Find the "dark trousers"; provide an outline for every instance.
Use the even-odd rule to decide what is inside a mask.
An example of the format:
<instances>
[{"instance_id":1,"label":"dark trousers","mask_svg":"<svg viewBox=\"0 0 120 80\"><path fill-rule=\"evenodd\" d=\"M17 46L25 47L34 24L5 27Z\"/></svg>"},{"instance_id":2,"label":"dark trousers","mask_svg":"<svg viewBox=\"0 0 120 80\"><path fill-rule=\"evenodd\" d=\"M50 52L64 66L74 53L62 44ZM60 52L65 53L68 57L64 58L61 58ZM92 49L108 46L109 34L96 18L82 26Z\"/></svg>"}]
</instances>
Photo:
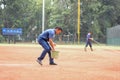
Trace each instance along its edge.
<instances>
[{"instance_id":1,"label":"dark trousers","mask_svg":"<svg viewBox=\"0 0 120 80\"><path fill-rule=\"evenodd\" d=\"M92 47L92 43L89 41L87 41L86 44L85 48L86 47L89 45L91 47Z\"/></svg>"},{"instance_id":2,"label":"dark trousers","mask_svg":"<svg viewBox=\"0 0 120 80\"><path fill-rule=\"evenodd\" d=\"M47 41L41 38L38 40L39 43L44 49L40 56L41 57L38 57L39 60L43 60L47 53L48 53L49 57L49 59L50 63L54 63L54 61L52 57L51 56L51 48Z\"/></svg>"}]
</instances>

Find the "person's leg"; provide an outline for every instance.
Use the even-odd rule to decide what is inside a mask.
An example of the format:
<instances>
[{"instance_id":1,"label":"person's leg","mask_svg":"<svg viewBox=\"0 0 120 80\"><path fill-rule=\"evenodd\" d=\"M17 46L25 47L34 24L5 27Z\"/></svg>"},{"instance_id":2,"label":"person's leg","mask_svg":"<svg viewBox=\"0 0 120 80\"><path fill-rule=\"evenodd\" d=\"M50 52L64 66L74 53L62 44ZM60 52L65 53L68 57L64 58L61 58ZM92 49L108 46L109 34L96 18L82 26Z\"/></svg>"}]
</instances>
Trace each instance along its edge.
<instances>
[{"instance_id":1,"label":"person's leg","mask_svg":"<svg viewBox=\"0 0 120 80\"><path fill-rule=\"evenodd\" d=\"M48 52L49 58L49 62L50 60L49 64L52 65L56 65L58 64L54 63L54 60L51 56L51 52Z\"/></svg>"},{"instance_id":2,"label":"person's leg","mask_svg":"<svg viewBox=\"0 0 120 80\"><path fill-rule=\"evenodd\" d=\"M87 51L86 49L89 43L88 42L87 40L84 50Z\"/></svg>"},{"instance_id":3,"label":"person's leg","mask_svg":"<svg viewBox=\"0 0 120 80\"><path fill-rule=\"evenodd\" d=\"M40 56L41 57L38 57L39 60L43 60L46 55L47 51L47 50L44 49Z\"/></svg>"},{"instance_id":4,"label":"person's leg","mask_svg":"<svg viewBox=\"0 0 120 80\"><path fill-rule=\"evenodd\" d=\"M48 54L49 58L50 63L49 61L50 64L55 62L54 61L54 60L51 56L51 52L49 50Z\"/></svg>"},{"instance_id":5,"label":"person's leg","mask_svg":"<svg viewBox=\"0 0 120 80\"><path fill-rule=\"evenodd\" d=\"M48 52L49 60L49 64L52 65L56 65L58 64L54 63L54 59L51 57L51 51ZM51 47L49 45L50 48L51 50ZM48 43L46 44L50 45Z\"/></svg>"},{"instance_id":6,"label":"person's leg","mask_svg":"<svg viewBox=\"0 0 120 80\"><path fill-rule=\"evenodd\" d=\"M90 41L89 44L91 51L93 51L92 47L92 43Z\"/></svg>"},{"instance_id":7,"label":"person's leg","mask_svg":"<svg viewBox=\"0 0 120 80\"><path fill-rule=\"evenodd\" d=\"M47 44L49 43L43 40L42 39L39 43L44 49L41 55L38 59L39 60L43 60L47 52L49 52L51 49L49 45Z\"/></svg>"}]
</instances>

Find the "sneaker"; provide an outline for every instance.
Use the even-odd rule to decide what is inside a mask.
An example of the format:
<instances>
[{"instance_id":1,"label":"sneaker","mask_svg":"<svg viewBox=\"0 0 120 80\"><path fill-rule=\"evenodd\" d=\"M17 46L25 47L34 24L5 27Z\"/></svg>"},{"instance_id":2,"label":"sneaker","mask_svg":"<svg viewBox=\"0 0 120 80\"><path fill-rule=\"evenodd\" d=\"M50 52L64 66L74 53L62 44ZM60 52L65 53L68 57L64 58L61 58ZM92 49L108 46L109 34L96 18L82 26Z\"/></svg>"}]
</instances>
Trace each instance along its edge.
<instances>
[{"instance_id":1,"label":"sneaker","mask_svg":"<svg viewBox=\"0 0 120 80\"><path fill-rule=\"evenodd\" d=\"M39 59L35 60L41 65L43 65L41 60L37 60Z\"/></svg>"},{"instance_id":2,"label":"sneaker","mask_svg":"<svg viewBox=\"0 0 120 80\"><path fill-rule=\"evenodd\" d=\"M50 65L58 65L55 63L50 63Z\"/></svg>"}]
</instances>

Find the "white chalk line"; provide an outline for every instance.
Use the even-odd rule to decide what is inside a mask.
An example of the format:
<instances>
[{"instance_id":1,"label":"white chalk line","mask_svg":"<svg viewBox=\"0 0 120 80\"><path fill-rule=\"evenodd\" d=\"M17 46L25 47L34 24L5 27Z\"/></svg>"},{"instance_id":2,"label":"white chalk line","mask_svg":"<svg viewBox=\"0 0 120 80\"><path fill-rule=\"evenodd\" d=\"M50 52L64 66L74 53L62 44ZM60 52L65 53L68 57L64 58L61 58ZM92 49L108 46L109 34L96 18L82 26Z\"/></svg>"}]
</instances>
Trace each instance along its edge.
<instances>
[{"instance_id":1,"label":"white chalk line","mask_svg":"<svg viewBox=\"0 0 120 80\"><path fill-rule=\"evenodd\" d=\"M4 66L11 67L22 67L20 66L27 67L25 66L29 67L27 66L33 66L33 64L23 64L11 63L6 63L8 64L3 63L3 65L1 62L0 66Z\"/></svg>"}]
</instances>

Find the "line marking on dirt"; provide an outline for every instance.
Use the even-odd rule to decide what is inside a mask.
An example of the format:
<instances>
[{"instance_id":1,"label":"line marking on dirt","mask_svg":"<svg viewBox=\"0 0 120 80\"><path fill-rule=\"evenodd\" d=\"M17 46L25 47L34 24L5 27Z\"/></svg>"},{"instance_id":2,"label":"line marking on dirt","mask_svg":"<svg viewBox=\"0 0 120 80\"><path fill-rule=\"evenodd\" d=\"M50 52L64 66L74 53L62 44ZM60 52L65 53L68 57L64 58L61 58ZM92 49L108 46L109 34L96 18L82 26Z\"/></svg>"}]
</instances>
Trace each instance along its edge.
<instances>
[{"instance_id":1,"label":"line marking on dirt","mask_svg":"<svg viewBox=\"0 0 120 80\"><path fill-rule=\"evenodd\" d=\"M10 64L6 63L8 64L0 64L0 66L4 66L11 67L19 67L24 66L22 67L29 66L33 66L33 64L22 64L10 63L12 64L8 63Z\"/></svg>"}]
</instances>

